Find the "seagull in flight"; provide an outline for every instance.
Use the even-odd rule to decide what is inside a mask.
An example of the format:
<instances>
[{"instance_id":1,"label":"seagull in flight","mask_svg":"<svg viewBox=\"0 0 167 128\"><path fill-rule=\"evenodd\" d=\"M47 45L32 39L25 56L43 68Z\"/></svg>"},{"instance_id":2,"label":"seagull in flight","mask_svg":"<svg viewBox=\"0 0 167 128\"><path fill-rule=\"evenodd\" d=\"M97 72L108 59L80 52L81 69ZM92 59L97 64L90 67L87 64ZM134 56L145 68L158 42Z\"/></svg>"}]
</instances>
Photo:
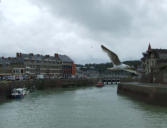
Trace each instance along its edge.
<instances>
[{"instance_id":1,"label":"seagull in flight","mask_svg":"<svg viewBox=\"0 0 167 128\"><path fill-rule=\"evenodd\" d=\"M123 70L131 73L137 75L139 75L139 73L132 67L128 65L121 63L118 56L116 55L118 54L116 54L107 48L105 46L101 45L102 50L107 53L107 54L111 60L113 64L113 67L111 68L107 68L110 70Z\"/></svg>"}]
</instances>

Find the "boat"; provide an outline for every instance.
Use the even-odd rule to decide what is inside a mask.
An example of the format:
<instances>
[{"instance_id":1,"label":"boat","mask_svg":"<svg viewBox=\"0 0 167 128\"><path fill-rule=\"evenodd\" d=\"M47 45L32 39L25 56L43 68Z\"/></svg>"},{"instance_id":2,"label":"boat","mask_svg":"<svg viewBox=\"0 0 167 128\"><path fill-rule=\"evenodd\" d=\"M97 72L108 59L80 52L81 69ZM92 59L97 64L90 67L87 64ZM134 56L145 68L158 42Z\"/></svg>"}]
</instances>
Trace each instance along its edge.
<instances>
[{"instance_id":1,"label":"boat","mask_svg":"<svg viewBox=\"0 0 167 128\"><path fill-rule=\"evenodd\" d=\"M22 98L26 95L27 95L29 91L26 90L26 88L15 88L12 90L11 97L14 98Z\"/></svg>"},{"instance_id":2,"label":"boat","mask_svg":"<svg viewBox=\"0 0 167 128\"><path fill-rule=\"evenodd\" d=\"M96 87L103 87L104 85L102 81L98 81L100 82L97 82Z\"/></svg>"},{"instance_id":3,"label":"boat","mask_svg":"<svg viewBox=\"0 0 167 128\"><path fill-rule=\"evenodd\" d=\"M23 90L24 95L26 95L30 93L30 92L31 91L26 88L22 88Z\"/></svg>"}]
</instances>

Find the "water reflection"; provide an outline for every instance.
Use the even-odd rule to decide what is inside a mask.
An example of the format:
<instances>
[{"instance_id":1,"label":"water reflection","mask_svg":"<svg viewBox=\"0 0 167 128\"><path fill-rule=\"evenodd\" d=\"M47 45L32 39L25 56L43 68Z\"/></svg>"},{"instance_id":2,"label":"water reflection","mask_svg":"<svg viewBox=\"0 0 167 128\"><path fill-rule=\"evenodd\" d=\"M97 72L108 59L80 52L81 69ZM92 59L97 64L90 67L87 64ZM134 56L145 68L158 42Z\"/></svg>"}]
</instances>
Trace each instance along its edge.
<instances>
[{"instance_id":1,"label":"water reflection","mask_svg":"<svg viewBox=\"0 0 167 128\"><path fill-rule=\"evenodd\" d=\"M117 86L107 86L103 88L89 87L91 88L74 88L58 89L54 89L42 91L37 91L27 96L22 100L14 100L0 105L0 128L19 128L17 127L27 128L31 127L32 128L56 128L54 127L63 128L86 128L84 127L99 128L104 127L127 128L131 127L140 128L146 127L147 128L167 127L167 122L163 121L167 118L167 108L163 107L156 106L150 105L140 101L121 95L117 95Z\"/></svg>"}]
</instances>

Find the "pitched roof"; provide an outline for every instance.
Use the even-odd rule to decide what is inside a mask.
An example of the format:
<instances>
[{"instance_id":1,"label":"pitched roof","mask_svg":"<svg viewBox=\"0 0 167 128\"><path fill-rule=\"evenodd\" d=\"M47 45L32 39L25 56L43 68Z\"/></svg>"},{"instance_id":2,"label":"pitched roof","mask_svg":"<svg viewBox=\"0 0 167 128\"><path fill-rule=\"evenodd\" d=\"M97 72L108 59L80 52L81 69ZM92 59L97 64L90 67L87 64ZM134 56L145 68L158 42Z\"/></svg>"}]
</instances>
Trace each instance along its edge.
<instances>
[{"instance_id":1,"label":"pitched roof","mask_svg":"<svg viewBox=\"0 0 167 128\"><path fill-rule=\"evenodd\" d=\"M34 60L42 61L46 60L51 61L59 60L60 59L53 56L46 55L32 54L23 54L22 52L21 56L20 56L16 58L21 58L25 60L27 59Z\"/></svg>"},{"instance_id":2,"label":"pitched roof","mask_svg":"<svg viewBox=\"0 0 167 128\"><path fill-rule=\"evenodd\" d=\"M151 49L151 51L162 53L167 53L167 49Z\"/></svg>"},{"instance_id":3,"label":"pitched roof","mask_svg":"<svg viewBox=\"0 0 167 128\"><path fill-rule=\"evenodd\" d=\"M27 59L30 60L45 61L60 61L69 63L73 63L73 60L69 57L65 55L59 55L58 53L58 56L41 55L37 54L33 55L35 54L30 54L18 53L19 55L15 57L11 57L7 58L1 57L0 60L0 65L6 65L16 63L25 63L23 62Z\"/></svg>"},{"instance_id":4,"label":"pitched roof","mask_svg":"<svg viewBox=\"0 0 167 128\"><path fill-rule=\"evenodd\" d=\"M20 57L17 58L22 58L26 59L26 58L34 60L46 60L44 59L53 60L59 60L63 62L68 62L72 63L73 61L71 58L66 55L62 55L58 54L58 58L54 56L45 55L33 54L24 54L22 53Z\"/></svg>"},{"instance_id":5,"label":"pitched roof","mask_svg":"<svg viewBox=\"0 0 167 128\"><path fill-rule=\"evenodd\" d=\"M71 62L72 64L73 60L71 58L65 55L59 55L60 60L63 62Z\"/></svg>"},{"instance_id":6,"label":"pitched roof","mask_svg":"<svg viewBox=\"0 0 167 128\"><path fill-rule=\"evenodd\" d=\"M155 53L156 57L160 59L167 59L167 49L152 49L151 52Z\"/></svg>"},{"instance_id":7,"label":"pitched roof","mask_svg":"<svg viewBox=\"0 0 167 128\"><path fill-rule=\"evenodd\" d=\"M152 50L151 49L151 46L149 42L148 51Z\"/></svg>"}]
</instances>

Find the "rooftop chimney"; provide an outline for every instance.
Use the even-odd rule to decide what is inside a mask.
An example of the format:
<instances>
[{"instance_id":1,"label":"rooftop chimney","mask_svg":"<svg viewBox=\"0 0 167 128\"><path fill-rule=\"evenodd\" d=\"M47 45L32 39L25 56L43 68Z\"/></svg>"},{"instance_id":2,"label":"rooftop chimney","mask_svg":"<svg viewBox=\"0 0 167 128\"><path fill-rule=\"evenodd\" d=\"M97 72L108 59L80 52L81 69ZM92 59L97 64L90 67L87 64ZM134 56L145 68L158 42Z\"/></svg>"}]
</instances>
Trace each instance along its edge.
<instances>
[{"instance_id":1,"label":"rooftop chimney","mask_svg":"<svg viewBox=\"0 0 167 128\"><path fill-rule=\"evenodd\" d=\"M33 53L30 53L29 56L33 56Z\"/></svg>"},{"instance_id":2,"label":"rooftop chimney","mask_svg":"<svg viewBox=\"0 0 167 128\"><path fill-rule=\"evenodd\" d=\"M58 58L59 57L58 53L55 53L55 57Z\"/></svg>"},{"instance_id":3,"label":"rooftop chimney","mask_svg":"<svg viewBox=\"0 0 167 128\"><path fill-rule=\"evenodd\" d=\"M21 57L22 55L22 53L16 53L16 57Z\"/></svg>"},{"instance_id":4,"label":"rooftop chimney","mask_svg":"<svg viewBox=\"0 0 167 128\"><path fill-rule=\"evenodd\" d=\"M50 56L49 55L45 55L45 57L49 58Z\"/></svg>"},{"instance_id":5,"label":"rooftop chimney","mask_svg":"<svg viewBox=\"0 0 167 128\"><path fill-rule=\"evenodd\" d=\"M19 57L20 55L20 53L16 53L16 57Z\"/></svg>"}]
</instances>

